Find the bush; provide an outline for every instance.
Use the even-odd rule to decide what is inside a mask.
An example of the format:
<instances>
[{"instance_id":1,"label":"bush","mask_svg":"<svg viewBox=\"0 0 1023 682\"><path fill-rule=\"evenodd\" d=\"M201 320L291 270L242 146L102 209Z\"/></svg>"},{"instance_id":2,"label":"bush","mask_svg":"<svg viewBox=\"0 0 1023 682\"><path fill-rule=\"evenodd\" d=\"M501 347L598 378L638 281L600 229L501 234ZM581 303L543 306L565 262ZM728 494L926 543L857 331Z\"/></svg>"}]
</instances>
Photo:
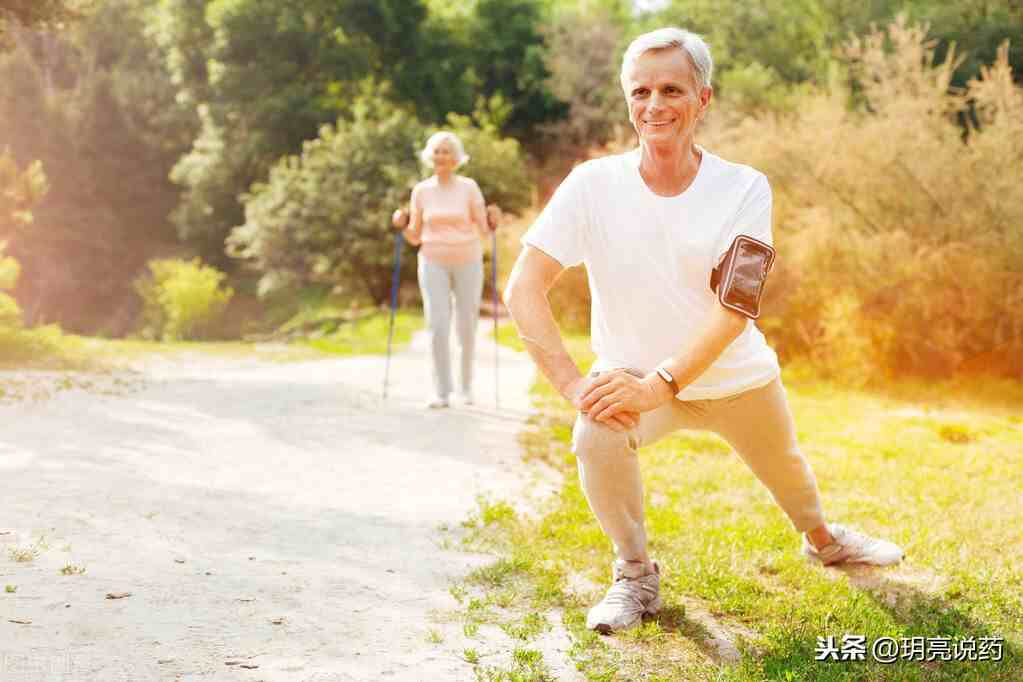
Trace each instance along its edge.
<instances>
[{"instance_id":1,"label":"bush","mask_svg":"<svg viewBox=\"0 0 1023 682\"><path fill-rule=\"evenodd\" d=\"M413 116L378 95L367 92L354 103L352 120L339 119L335 126L323 126L318 137L304 143L302 154L281 159L271 171L268 182L255 184L245 199L245 224L233 230L227 241L229 256L246 260L260 274L259 295L327 285L343 296L381 302L389 296L394 238L390 220L392 210L407 202L419 168L416 152L425 138L423 128ZM403 272L405 279L415 279L415 259L405 258Z\"/></svg>"},{"instance_id":2,"label":"bush","mask_svg":"<svg viewBox=\"0 0 1023 682\"><path fill-rule=\"evenodd\" d=\"M842 377L902 373L947 376L962 368L1020 374L1018 359L1023 353L1023 247L1023 186L1017 181L1023 168L1023 90L1013 82L1006 45L999 52L999 59L961 92L950 88L958 61L951 52L938 64L924 26L909 26L901 19L886 29L852 41L846 48L851 85L838 84L803 96L791 115L764 115L739 122L718 116L725 125L709 131L708 147L725 157L753 165L768 175L775 195L774 227L780 258L768 288L763 327L782 356L808 356L827 374ZM975 115L978 125L961 124Z\"/></svg>"},{"instance_id":3,"label":"bush","mask_svg":"<svg viewBox=\"0 0 1023 682\"><path fill-rule=\"evenodd\" d=\"M136 280L135 287L143 302L143 325L141 334L146 338L168 341L208 339L215 335L215 329L234 293L230 287L222 287L225 275L214 268L203 264L197 258L190 261L175 259L152 260L148 265L150 272Z\"/></svg>"},{"instance_id":4,"label":"bush","mask_svg":"<svg viewBox=\"0 0 1023 682\"><path fill-rule=\"evenodd\" d=\"M282 159L271 171L268 183L257 184L246 198L246 223L234 230L228 240L228 254L248 261L261 274L260 295L326 286L336 295L355 302L385 303L389 298L394 254L394 231L391 226L391 211L408 202L412 187L424 173L417 157L429 134L416 118L374 92L366 92L354 103L352 120L340 119L335 126L324 126L316 139L305 142L301 156ZM532 198L524 162L517 141L498 137L494 123L479 112L480 127L466 117L450 116L448 128L460 135L472 160L461 172L477 180L488 201L501 203L506 210L516 211L528 205ZM403 281L415 281L416 258L403 258Z\"/></svg>"}]
</instances>

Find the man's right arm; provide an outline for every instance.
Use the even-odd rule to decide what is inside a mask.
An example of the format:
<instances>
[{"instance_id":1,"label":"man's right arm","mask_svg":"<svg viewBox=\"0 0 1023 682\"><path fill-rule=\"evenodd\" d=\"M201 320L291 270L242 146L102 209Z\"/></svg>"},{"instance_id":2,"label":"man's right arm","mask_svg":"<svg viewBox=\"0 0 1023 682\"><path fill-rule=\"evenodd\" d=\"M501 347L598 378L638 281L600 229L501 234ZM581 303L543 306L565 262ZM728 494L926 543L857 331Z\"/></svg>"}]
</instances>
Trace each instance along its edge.
<instances>
[{"instance_id":1,"label":"man's right arm","mask_svg":"<svg viewBox=\"0 0 1023 682\"><path fill-rule=\"evenodd\" d=\"M537 248L526 245L520 254L513 268L504 292L504 300L526 349L541 371L561 395L570 400L569 388L581 378L581 373L565 348L547 296L551 287L564 268L558 261Z\"/></svg>"},{"instance_id":2,"label":"man's right arm","mask_svg":"<svg viewBox=\"0 0 1023 682\"><path fill-rule=\"evenodd\" d=\"M560 394L578 409L581 395L592 380L583 376L565 348L547 296L551 287L564 268L558 261L537 248L527 245L520 254L513 268L504 292L504 301L528 352L540 370ZM621 412L607 422L607 426L617 431L623 431L638 425L638 414Z\"/></svg>"}]
</instances>

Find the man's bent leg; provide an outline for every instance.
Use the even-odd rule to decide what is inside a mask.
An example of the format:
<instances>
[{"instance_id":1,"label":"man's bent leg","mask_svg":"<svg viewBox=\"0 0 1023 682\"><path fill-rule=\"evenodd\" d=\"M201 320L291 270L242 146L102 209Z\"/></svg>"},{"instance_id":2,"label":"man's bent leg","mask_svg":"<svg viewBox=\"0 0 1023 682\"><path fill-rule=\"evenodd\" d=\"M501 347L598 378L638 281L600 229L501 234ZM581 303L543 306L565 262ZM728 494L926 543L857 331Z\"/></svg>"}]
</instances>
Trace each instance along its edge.
<instances>
[{"instance_id":1,"label":"man's bent leg","mask_svg":"<svg viewBox=\"0 0 1023 682\"><path fill-rule=\"evenodd\" d=\"M574 422L572 451L576 454L581 485L591 508L604 532L613 543L615 552L619 559L650 565L646 551L642 485L636 449L638 445L635 429L628 432L617 432L581 413Z\"/></svg>"}]
</instances>

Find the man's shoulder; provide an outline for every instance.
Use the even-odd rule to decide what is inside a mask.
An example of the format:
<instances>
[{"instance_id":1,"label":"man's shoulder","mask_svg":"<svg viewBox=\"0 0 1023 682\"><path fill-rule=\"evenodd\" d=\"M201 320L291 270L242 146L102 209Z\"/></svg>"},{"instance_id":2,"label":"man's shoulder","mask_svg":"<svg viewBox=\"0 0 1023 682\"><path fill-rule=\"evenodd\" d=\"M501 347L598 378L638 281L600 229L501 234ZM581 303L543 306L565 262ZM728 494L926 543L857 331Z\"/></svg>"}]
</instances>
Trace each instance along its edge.
<instances>
[{"instance_id":1,"label":"man's shoulder","mask_svg":"<svg viewBox=\"0 0 1023 682\"><path fill-rule=\"evenodd\" d=\"M749 186L757 182L767 182L766 174L749 165L728 160L706 150L702 150L713 167L715 177L731 186L742 185Z\"/></svg>"},{"instance_id":2,"label":"man's shoulder","mask_svg":"<svg viewBox=\"0 0 1023 682\"><path fill-rule=\"evenodd\" d=\"M573 179L588 182L598 182L616 177L633 162L634 151L615 154L592 158L578 163L572 170L570 175Z\"/></svg>"}]
</instances>

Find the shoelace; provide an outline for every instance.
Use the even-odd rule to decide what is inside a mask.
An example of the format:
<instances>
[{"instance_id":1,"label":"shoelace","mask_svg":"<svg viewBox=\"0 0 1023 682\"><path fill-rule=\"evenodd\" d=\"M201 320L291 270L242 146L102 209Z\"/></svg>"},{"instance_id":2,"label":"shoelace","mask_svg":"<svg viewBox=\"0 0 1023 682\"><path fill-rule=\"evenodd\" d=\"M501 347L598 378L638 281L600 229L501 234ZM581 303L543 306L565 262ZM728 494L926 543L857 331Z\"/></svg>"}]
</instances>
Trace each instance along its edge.
<instances>
[{"instance_id":1,"label":"shoelace","mask_svg":"<svg viewBox=\"0 0 1023 682\"><path fill-rule=\"evenodd\" d=\"M642 597L652 598L654 594L654 587L640 578L633 579L621 578L612 585L603 600L606 604L614 606L633 606L641 610L647 607Z\"/></svg>"}]
</instances>

